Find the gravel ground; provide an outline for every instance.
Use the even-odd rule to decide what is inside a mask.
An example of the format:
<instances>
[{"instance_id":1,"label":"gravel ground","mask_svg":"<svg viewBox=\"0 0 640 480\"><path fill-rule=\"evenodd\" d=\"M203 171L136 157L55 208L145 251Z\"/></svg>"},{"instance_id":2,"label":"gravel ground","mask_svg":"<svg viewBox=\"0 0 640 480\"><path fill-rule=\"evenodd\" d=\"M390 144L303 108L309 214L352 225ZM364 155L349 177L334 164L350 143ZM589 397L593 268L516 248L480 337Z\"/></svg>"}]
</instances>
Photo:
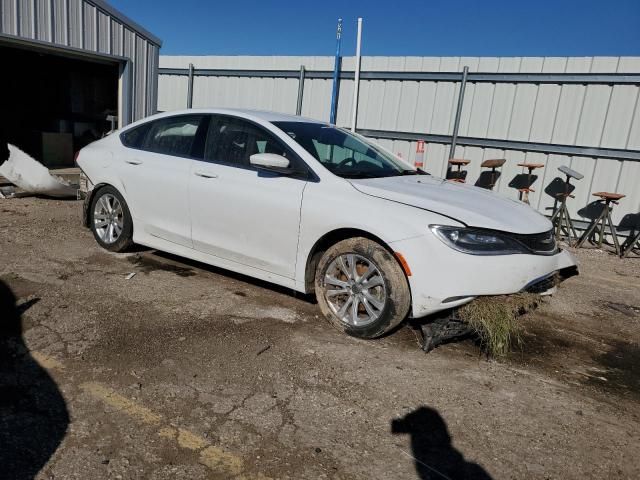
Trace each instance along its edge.
<instances>
[{"instance_id":1,"label":"gravel ground","mask_svg":"<svg viewBox=\"0 0 640 480\"><path fill-rule=\"evenodd\" d=\"M99 248L89 231L80 226L80 202L35 198L0 199L0 300L0 462L3 478L81 479L94 478L153 479L246 478L331 479L548 478L640 478L640 257L621 260L602 250L580 250L581 274L562 285L557 294L524 321L526 332L523 349L498 362L487 360L471 340L445 345L426 355L419 349L414 332L409 326L377 341L359 341L333 330L322 318L312 300L273 286L224 271L144 249L128 254L111 254ZM22 335L12 335L11 327L21 326ZM18 308L14 309L8 288L16 296Z\"/></svg>"}]
</instances>

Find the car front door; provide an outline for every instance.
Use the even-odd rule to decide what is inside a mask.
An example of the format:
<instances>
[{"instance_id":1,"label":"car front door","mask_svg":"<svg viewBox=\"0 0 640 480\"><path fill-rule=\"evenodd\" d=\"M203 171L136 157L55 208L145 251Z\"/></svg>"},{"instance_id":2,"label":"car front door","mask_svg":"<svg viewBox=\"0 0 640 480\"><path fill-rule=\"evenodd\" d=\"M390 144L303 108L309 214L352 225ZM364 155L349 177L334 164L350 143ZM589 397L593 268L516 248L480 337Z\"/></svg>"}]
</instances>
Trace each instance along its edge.
<instances>
[{"instance_id":1,"label":"car front door","mask_svg":"<svg viewBox=\"0 0 640 480\"><path fill-rule=\"evenodd\" d=\"M192 247L188 189L193 151L196 146L196 134L205 115L179 115L159 119L137 128L144 129L139 134L139 138L134 135L135 129L131 131L132 141L136 142L126 152L122 160L123 182L125 186L136 228L140 228L146 234L185 246ZM126 145L127 141L126 137L122 139Z\"/></svg>"},{"instance_id":2,"label":"car front door","mask_svg":"<svg viewBox=\"0 0 640 480\"><path fill-rule=\"evenodd\" d=\"M235 262L289 278L294 278L299 229L301 204L304 190L307 183L306 176L289 176L258 170L250 165L249 158L253 153L273 153L285 156L295 165L307 169L296 156L274 135L262 127L240 118L222 116L212 116L208 128L203 160L193 162L190 180L190 206L192 222L192 238L195 249Z\"/></svg>"}]
</instances>

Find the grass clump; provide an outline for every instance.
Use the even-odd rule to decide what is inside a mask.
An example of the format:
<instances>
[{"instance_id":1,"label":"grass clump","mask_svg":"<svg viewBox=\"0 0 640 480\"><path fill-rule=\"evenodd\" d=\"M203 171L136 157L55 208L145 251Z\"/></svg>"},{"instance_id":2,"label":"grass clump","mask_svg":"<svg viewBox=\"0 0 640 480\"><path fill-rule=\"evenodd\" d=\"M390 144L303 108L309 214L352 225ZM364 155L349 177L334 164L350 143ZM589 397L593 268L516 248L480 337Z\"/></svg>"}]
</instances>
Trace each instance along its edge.
<instances>
[{"instance_id":1,"label":"grass clump","mask_svg":"<svg viewBox=\"0 0 640 480\"><path fill-rule=\"evenodd\" d=\"M468 323L479 337L482 346L489 355L496 357L505 356L513 347L522 345L522 326L517 318L538 305L540 299L539 295L527 293L521 293L507 296L480 297L470 303L459 308L458 313L460 319Z\"/></svg>"}]
</instances>

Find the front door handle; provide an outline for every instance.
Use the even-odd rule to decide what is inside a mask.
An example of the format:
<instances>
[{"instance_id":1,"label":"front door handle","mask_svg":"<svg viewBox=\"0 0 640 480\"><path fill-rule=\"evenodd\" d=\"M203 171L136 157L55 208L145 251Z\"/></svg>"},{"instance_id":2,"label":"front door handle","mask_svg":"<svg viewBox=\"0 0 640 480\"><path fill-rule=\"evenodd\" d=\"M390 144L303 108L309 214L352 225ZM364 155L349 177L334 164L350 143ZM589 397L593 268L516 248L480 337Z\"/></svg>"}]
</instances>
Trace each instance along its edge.
<instances>
[{"instance_id":1,"label":"front door handle","mask_svg":"<svg viewBox=\"0 0 640 480\"><path fill-rule=\"evenodd\" d=\"M193 173L197 176L205 178L209 178L209 179L218 177L218 175L209 172L203 171L196 171Z\"/></svg>"},{"instance_id":2,"label":"front door handle","mask_svg":"<svg viewBox=\"0 0 640 480\"><path fill-rule=\"evenodd\" d=\"M129 160L125 160L126 163L133 165L141 165L143 162L139 160L135 160L131 159Z\"/></svg>"}]
</instances>

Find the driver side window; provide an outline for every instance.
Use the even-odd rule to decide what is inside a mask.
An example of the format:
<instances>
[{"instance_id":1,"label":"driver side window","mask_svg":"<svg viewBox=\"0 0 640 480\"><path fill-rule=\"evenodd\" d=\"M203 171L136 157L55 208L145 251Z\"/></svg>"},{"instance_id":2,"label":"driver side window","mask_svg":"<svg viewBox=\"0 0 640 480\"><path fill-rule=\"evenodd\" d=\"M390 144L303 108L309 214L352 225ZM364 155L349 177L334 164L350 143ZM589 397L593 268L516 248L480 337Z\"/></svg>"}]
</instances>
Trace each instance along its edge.
<instances>
[{"instance_id":1,"label":"driver side window","mask_svg":"<svg viewBox=\"0 0 640 480\"><path fill-rule=\"evenodd\" d=\"M252 168L249 159L251 155L258 153L274 153L289 158L289 154L280 141L263 129L241 119L221 116L213 116L210 122L205 147L204 159L211 162L228 164L239 167Z\"/></svg>"}]
</instances>

